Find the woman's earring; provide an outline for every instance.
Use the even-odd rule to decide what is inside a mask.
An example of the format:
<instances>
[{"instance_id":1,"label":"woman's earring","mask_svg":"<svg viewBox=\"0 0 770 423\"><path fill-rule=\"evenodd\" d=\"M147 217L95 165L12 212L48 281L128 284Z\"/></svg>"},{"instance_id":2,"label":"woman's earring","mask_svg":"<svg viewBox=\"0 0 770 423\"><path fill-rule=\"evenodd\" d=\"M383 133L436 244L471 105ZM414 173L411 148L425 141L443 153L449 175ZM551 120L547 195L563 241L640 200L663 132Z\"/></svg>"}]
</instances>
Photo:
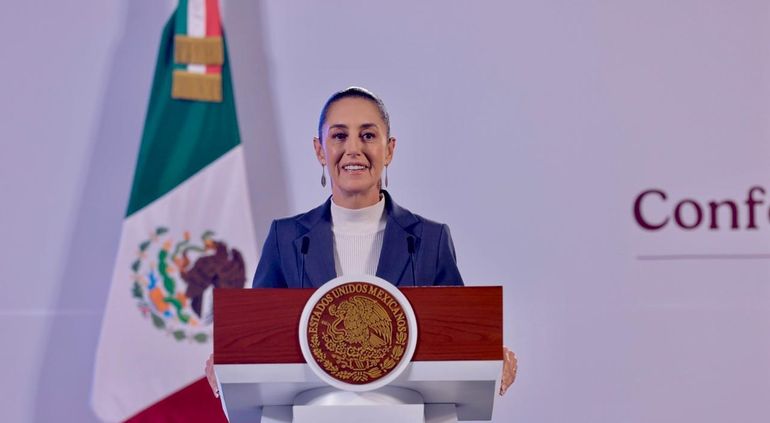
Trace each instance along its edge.
<instances>
[{"instance_id":1,"label":"woman's earring","mask_svg":"<svg viewBox=\"0 0 770 423\"><path fill-rule=\"evenodd\" d=\"M322 171L321 182L321 186L324 187L326 186L326 180L325 169L325 165L322 164Z\"/></svg>"},{"instance_id":2,"label":"woman's earring","mask_svg":"<svg viewBox=\"0 0 770 423\"><path fill-rule=\"evenodd\" d=\"M385 166L385 184L384 182L386 189L388 186L388 166Z\"/></svg>"}]
</instances>

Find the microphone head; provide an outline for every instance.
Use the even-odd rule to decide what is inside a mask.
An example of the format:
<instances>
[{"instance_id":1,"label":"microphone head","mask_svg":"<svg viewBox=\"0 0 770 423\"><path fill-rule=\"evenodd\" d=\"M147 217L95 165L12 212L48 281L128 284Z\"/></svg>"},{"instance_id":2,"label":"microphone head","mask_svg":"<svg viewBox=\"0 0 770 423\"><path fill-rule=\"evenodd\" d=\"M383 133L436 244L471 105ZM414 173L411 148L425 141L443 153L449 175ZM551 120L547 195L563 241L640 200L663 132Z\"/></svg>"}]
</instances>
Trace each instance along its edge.
<instances>
[{"instance_id":1,"label":"microphone head","mask_svg":"<svg viewBox=\"0 0 770 423\"><path fill-rule=\"evenodd\" d=\"M415 238L411 235L407 237L407 245L409 254L414 254L415 252Z\"/></svg>"},{"instance_id":2,"label":"microphone head","mask_svg":"<svg viewBox=\"0 0 770 423\"><path fill-rule=\"evenodd\" d=\"M305 236L302 239L301 250L301 254L305 255L306 254L308 253L309 245L309 237Z\"/></svg>"}]
</instances>

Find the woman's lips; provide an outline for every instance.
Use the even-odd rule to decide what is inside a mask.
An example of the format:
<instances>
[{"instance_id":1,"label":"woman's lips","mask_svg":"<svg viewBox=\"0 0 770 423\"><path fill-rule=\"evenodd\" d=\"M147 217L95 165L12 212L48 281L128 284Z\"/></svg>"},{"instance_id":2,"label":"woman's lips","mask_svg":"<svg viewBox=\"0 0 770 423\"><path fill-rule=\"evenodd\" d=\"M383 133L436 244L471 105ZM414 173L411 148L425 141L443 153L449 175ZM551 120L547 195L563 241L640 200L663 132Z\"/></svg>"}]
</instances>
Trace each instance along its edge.
<instances>
[{"instance_id":1,"label":"woman's lips","mask_svg":"<svg viewBox=\"0 0 770 423\"><path fill-rule=\"evenodd\" d=\"M348 174L356 175L365 173L369 170L369 166L365 164L361 163L349 163L341 166L342 171Z\"/></svg>"}]
</instances>

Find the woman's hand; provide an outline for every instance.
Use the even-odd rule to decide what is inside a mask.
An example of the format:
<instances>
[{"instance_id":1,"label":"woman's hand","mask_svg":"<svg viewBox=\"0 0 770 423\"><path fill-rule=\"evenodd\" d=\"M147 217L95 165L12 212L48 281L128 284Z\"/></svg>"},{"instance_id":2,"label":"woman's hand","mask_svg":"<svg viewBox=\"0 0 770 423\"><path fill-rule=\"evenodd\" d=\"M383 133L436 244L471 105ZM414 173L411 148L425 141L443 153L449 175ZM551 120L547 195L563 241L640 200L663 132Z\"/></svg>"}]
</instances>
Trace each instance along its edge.
<instances>
[{"instance_id":1,"label":"woman's hand","mask_svg":"<svg viewBox=\"0 0 770 423\"><path fill-rule=\"evenodd\" d=\"M219 399L219 392L217 380L216 375L214 371L213 364L213 355L212 353L206 362L205 367L205 373L210 386L215 397Z\"/></svg>"},{"instance_id":2,"label":"woman's hand","mask_svg":"<svg viewBox=\"0 0 770 423\"><path fill-rule=\"evenodd\" d=\"M501 396L505 394L508 389L513 383L515 380L517 372L517 359L515 354L507 348L508 347L503 346L504 358L503 367L503 371L499 395Z\"/></svg>"}]
</instances>

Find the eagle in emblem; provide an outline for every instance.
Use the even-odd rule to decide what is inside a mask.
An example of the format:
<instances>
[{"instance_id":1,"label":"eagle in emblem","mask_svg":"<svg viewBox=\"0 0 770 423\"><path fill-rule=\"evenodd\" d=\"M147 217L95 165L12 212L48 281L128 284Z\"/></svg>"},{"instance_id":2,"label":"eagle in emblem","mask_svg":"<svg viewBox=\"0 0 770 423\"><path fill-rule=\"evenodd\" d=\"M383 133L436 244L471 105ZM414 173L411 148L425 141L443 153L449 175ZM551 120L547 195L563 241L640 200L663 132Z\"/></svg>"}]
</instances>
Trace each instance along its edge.
<instances>
[{"instance_id":1,"label":"eagle in emblem","mask_svg":"<svg viewBox=\"0 0 770 423\"><path fill-rule=\"evenodd\" d=\"M329 309L329 313L336 318L329 326L327 333L335 342L343 342L349 344L359 345L362 349L367 350L371 348L375 349L392 344L392 322L385 309L378 303L370 298L363 296L354 296L338 305L332 304Z\"/></svg>"},{"instance_id":2,"label":"eagle in emblem","mask_svg":"<svg viewBox=\"0 0 770 423\"><path fill-rule=\"evenodd\" d=\"M191 307L200 319L202 312L203 293L211 286L218 288L243 288L246 279L245 274L245 264L241 253L236 248L229 248L224 242L212 239L213 233L208 231L202 235L203 247L189 245L189 235L185 233L185 241L178 244L172 257L181 277L188 284L185 294L191 301ZM196 251L202 254L192 264L187 254L191 251Z\"/></svg>"}]
</instances>

